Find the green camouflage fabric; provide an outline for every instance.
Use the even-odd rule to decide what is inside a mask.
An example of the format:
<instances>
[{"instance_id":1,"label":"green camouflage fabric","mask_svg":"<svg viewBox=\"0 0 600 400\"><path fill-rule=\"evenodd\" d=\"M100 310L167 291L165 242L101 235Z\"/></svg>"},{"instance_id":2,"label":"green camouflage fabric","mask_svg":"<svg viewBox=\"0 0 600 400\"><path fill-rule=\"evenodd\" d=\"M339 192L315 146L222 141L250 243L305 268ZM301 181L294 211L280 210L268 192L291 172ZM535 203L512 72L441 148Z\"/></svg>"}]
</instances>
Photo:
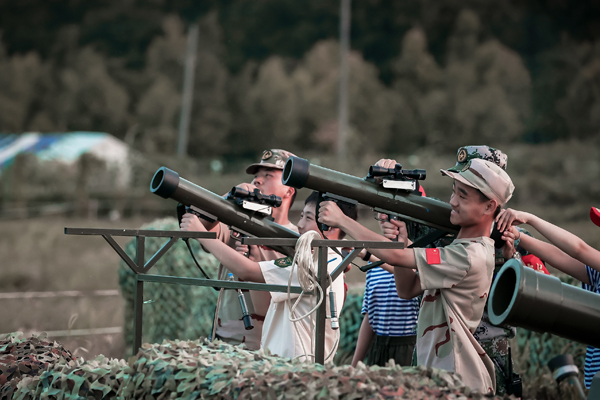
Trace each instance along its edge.
<instances>
[{"instance_id":1,"label":"green camouflage fabric","mask_svg":"<svg viewBox=\"0 0 600 400\"><path fill-rule=\"evenodd\" d=\"M283 170L285 164L290 157L295 155L288 151L280 149L270 149L264 151L262 155L259 163L254 163L247 167L246 173L251 175L255 174L259 167L274 168Z\"/></svg>"},{"instance_id":2,"label":"green camouflage fabric","mask_svg":"<svg viewBox=\"0 0 600 400\"><path fill-rule=\"evenodd\" d=\"M493 362L495 370L496 382L496 394L501 395L507 393L507 381L510 372L509 363L509 355L508 351L510 347L509 338L515 337L515 330L511 327L500 327L492 325L486 311L474 335L483 349ZM477 333L483 330L486 330L490 339L479 340ZM512 369L514 372L514 363Z\"/></svg>"},{"instance_id":3,"label":"green camouflage fabric","mask_svg":"<svg viewBox=\"0 0 600 400\"><path fill-rule=\"evenodd\" d=\"M394 399L482 399L482 394L472 391L462 383L458 376L440 369L422 367L401 367L392 362L385 367L368 367L359 362L358 367L326 365L300 362L274 356L264 351L251 351L219 341L210 342L206 340L184 341L166 341L161 344L144 344L138 353L127 361L100 356L88 361L78 359L69 364L62 363L38 376L22 381L12 397L17 400L40 399L99 399L103 398L134 399L273 399Z\"/></svg>"},{"instance_id":4,"label":"green camouflage fabric","mask_svg":"<svg viewBox=\"0 0 600 400\"><path fill-rule=\"evenodd\" d=\"M507 155L500 150L484 145L470 145L459 148L457 152L457 164L453 167L449 168L448 171L453 172L460 172L470 160L480 158L492 162L500 167L504 170L506 170L507 164Z\"/></svg>"},{"instance_id":5,"label":"green camouflage fabric","mask_svg":"<svg viewBox=\"0 0 600 400\"><path fill-rule=\"evenodd\" d=\"M71 352L55 341L46 339L46 334L33 335L26 339L21 331L8 334L0 335L0 399L11 399L18 385L22 381L27 380L41 375L56 364L74 364L74 359Z\"/></svg>"}]
</instances>

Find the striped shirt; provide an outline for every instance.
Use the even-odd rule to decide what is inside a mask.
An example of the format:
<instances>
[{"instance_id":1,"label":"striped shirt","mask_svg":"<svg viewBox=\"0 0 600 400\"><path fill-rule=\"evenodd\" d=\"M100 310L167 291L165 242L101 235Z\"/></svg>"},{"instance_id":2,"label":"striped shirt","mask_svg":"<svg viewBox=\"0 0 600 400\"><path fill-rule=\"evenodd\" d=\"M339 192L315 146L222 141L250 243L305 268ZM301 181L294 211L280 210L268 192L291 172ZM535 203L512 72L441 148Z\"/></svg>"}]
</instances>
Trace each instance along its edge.
<instances>
[{"instance_id":1,"label":"striped shirt","mask_svg":"<svg viewBox=\"0 0 600 400\"><path fill-rule=\"evenodd\" d=\"M589 346L587 348L585 363L585 378L584 380L586 388L589 389L591 385L594 376L600 369L600 349ZM582 283L582 288L586 290L600 294L600 272L591 268L586 266L587 273L589 278L590 284Z\"/></svg>"},{"instance_id":2,"label":"striped shirt","mask_svg":"<svg viewBox=\"0 0 600 400\"><path fill-rule=\"evenodd\" d=\"M395 284L394 275L381 268L373 268L367 272L366 284L363 301L362 314L368 313L368 317L369 323L376 334L380 336L406 336L415 335L419 310L419 300L417 297L409 300L405 300L398 297Z\"/></svg>"}]
</instances>

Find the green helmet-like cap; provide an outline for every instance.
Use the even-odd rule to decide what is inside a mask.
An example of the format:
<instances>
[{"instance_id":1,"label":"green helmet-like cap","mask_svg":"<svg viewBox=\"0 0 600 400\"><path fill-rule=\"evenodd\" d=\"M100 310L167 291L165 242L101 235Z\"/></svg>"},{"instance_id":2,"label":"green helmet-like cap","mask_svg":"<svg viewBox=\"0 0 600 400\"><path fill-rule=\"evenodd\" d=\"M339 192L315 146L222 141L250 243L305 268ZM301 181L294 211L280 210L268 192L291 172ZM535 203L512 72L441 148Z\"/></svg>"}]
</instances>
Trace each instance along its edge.
<instances>
[{"instance_id":1,"label":"green helmet-like cap","mask_svg":"<svg viewBox=\"0 0 600 400\"><path fill-rule=\"evenodd\" d=\"M507 155L500 150L484 145L473 145L469 146L465 146L458 149L457 156L457 164L453 167L449 168L448 171L455 172L460 172L470 160L478 158L489 161L497 165L504 170L506 170L507 164Z\"/></svg>"}]
</instances>

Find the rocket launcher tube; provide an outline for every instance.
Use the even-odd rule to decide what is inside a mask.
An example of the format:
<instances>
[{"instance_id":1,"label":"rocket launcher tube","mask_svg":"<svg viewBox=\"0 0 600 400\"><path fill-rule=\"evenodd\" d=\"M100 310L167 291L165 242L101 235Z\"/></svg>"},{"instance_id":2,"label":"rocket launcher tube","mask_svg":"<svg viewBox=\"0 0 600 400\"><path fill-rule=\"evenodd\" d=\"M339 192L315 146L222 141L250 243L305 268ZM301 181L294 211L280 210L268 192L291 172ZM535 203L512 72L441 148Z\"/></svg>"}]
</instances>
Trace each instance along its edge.
<instances>
[{"instance_id":1,"label":"rocket launcher tube","mask_svg":"<svg viewBox=\"0 0 600 400\"><path fill-rule=\"evenodd\" d=\"M530 268L524 267L522 263L512 258L500 270L492 286L488 302L488 313L492 324L497 325L505 324L521 327L540 332L548 332L575 341L595 347L600 347L600 295L574 286L563 283L556 277L539 273Z\"/></svg>"},{"instance_id":2,"label":"rocket launcher tube","mask_svg":"<svg viewBox=\"0 0 600 400\"><path fill-rule=\"evenodd\" d=\"M226 199L191 182L179 177L178 173L165 167L161 167L156 172L150 183L151 192L166 199L172 199L186 206L193 206L200 210L218 218L220 222L233 227L233 229L249 236L272 238L298 238L299 234L284 227L272 221L266 216L243 208L232 201ZM270 246L274 250L287 255L293 255L294 248L288 247Z\"/></svg>"},{"instance_id":3,"label":"rocket launcher tube","mask_svg":"<svg viewBox=\"0 0 600 400\"><path fill-rule=\"evenodd\" d=\"M450 221L451 208L448 203L399 190L385 188L373 181L370 181L350 175L311 164L305 159L292 156L286 162L282 176L282 182L286 185L299 189L304 187L321 192L327 192L352 199L371 207L376 211L388 214L392 213L404 219L427 225L447 232L454 233L459 231L459 227L454 225Z\"/></svg>"}]
</instances>

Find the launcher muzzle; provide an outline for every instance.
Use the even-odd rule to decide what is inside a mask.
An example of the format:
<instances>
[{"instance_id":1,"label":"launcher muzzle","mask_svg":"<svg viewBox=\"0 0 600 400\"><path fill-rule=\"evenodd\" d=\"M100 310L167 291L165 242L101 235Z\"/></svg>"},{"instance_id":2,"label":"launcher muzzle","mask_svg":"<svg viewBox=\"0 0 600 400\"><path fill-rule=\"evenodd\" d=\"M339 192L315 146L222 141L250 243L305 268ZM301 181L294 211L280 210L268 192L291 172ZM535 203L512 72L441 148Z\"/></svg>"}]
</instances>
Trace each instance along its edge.
<instances>
[{"instance_id":1,"label":"launcher muzzle","mask_svg":"<svg viewBox=\"0 0 600 400\"><path fill-rule=\"evenodd\" d=\"M151 192L166 199L172 199L184 205L203 217L218 221L230 226L236 231L247 236L271 238L298 238L299 234L272 221L269 216L255 210L245 208L234 200L228 200L186 180L179 177L178 173L165 167L161 167L157 170L150 183ZM274 250L287 255L293 255L293 248L287 247L270 246Z\"/></svg>"}]
</instances>

